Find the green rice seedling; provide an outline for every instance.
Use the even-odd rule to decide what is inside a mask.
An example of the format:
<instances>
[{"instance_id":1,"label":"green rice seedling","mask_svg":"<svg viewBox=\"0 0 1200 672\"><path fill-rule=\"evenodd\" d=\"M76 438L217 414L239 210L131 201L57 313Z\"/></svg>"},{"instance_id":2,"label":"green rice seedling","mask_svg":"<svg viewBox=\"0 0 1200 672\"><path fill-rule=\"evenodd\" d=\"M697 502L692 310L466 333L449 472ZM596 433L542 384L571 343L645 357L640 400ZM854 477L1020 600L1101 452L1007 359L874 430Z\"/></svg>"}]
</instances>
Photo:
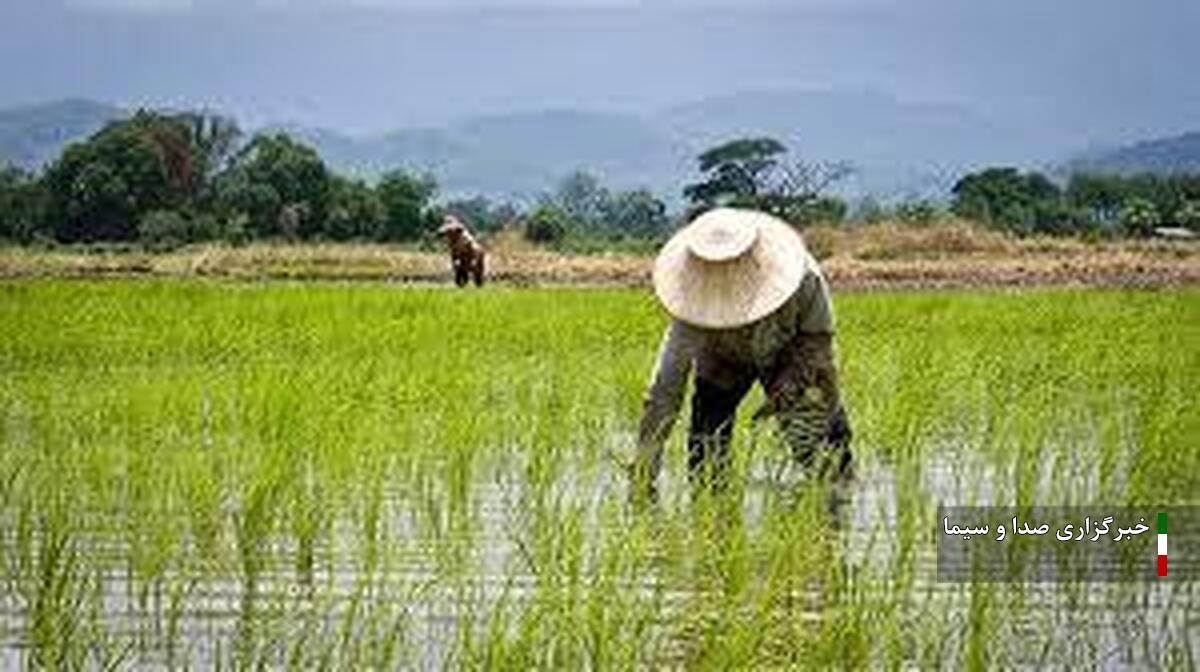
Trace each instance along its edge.
<instances>
[{"instance_id":1,"label":"green rice seedling","mask_svg":"<svg viewBox=\"0 0 1200 672\"><path fill-rule=\"evenodd\" d=\"M657 504L631 507L625 476L644 388L665 319L646 290L494 287L470 293L383 284L21 280L0 284L0 600L11 625L0 645L32 664L98 667L518 667L522 668L743 667L765 668L1062 666L1191 667L1196 659L1196 587L1124 583L1076 585L938 584L935 577L933 525L937 504L1183 505L1200 503L1200 416L1193 411L1200 377L1200 291L1155 291L1039 290L839 294L838 353L860 477L838 493L797 473L769 426L738 425L729 488L716 494L688 485L681 424L668 444Z\"/></svg>"}]
</instances>

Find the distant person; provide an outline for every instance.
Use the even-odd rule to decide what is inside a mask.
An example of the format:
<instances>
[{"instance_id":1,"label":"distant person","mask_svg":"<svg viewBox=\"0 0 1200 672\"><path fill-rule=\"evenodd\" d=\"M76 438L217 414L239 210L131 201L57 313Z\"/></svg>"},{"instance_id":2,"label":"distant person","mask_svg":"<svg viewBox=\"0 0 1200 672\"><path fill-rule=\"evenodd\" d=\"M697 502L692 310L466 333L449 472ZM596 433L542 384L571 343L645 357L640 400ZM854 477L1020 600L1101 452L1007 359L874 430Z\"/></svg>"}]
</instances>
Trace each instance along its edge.
<instances>
[{"instance_id":1,"label":"distant person","mask_svg":"<svg viewBox=\"0 0 1200 672\"><path fill-rule=\"evenodd\" d=\"M441 227L437 230L437 234L446 238L451 259L456 285L460 287L465 286L472 278L476 286L483 286L485 263L485 251L476 241L464 224L453 215L447 215L444 219Z\"/></svg>"},{"instance_id":2,"label":"distant person","mask_svg":"<svg viewBox=\"0 0 1200 672\"><path fill-rule=\"evenodd\" d=\"M673 319L666 330L644 403L633 473L637 485L652 495L661 463L662 449L676 419L691 371L696 371L687 444L690 477L716 485L723 484L729 461L729 450L736 408L755 382L761 383L768 401L755 417L774 415L795 458L809 470L841 479L852 476L851 429L839 393L833 343L834 323L828 284L798 232L785 222L756 211L722 208L706 212L669 239L654 263L653 280L656 295Z\"/></svg>"}]
</instances>

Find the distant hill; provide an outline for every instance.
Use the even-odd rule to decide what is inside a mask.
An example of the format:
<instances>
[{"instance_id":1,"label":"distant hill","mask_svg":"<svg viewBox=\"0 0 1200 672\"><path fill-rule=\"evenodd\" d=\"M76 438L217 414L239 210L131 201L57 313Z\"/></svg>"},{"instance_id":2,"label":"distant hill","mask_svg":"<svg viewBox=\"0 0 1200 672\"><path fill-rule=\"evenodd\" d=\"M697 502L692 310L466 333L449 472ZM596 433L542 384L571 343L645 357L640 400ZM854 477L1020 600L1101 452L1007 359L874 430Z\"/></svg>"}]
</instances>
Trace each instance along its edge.
<instances>
[{"instance_id":1,"label":"distant hill","mask_svg":"<svg viewBox=\"0 0 1200 672\"><path fill-rule=\"evenodd\" d=\"M1190 132L1177 136L1149 140L1109 150L1099 150L1077 157L1068 163L1068 172L1085 171L1119 173L1124 174L1146 172L1168 173L1177 172L1200 172L1200 132Z\"/></svg>"},{"instance_id":2,"label":"distant hill","mask_svg":"<svg viewBox=\"0 0 1200 672\"><path fill-rule=\"evenodd\" d=\"M356 174L371 175L395 165L432 170L449 190L529 197L549 189L570 170L587 169L617 187L648 186L670 200L678 198L683 185L695 177L695 155L712 144L740 135L772 135L792 147L797 158L850 161L857 169L856 177L843 187L850 193L871 192L882 196L943 194L962 171L996 162L1035 165L1050 151L1022 132L985 119L968 108L951 104L901 102L878 92L819 91L815 92L753 92L708 98L642 116L570 110L546 110L470 119L442 128L404 130L356 139L322 129L290 129L319 147L333 165Z\"/></svg>"},{"instance_id":3,"label":"distant hill","mask_svg":"<svg viewBox=\"0 0 1200 672\"><path fill-rule=\"evenodd\" d=\"M946 191L959 173L983 165L998 163L1035 164L1054 151L1028 131L986 118L969 107L952 103L901 101L885 93L869 90L753 91L709 98L668 109L659 115L660 122L700 147L736 135L763 134L778 138L806 159L847 160L858 169L853 189L888 197Z\"/></svg>"},{"instance_id":4,"label":"distant hill","mask_svg":"<svg viewBox=\"0 0 1200 672\"><path fill-rule=\"evenodd\" d=\"M68 142L88 136L111 120L121 117L125 113L120 109L110 105L82 99L67 99L59 101L41 104L20 106L0 110L0 164L9 163L28 169L36 169L57 156Z\"/></svg>"},{"instance_id":5,"label":"distant hill","mask_svg":"<svg viewBox=\"0 0 1200 672\"><path fill-rule=\"evenodd\" d=\"M442 128L410 129L357 138L322 129L288 127L284 128L315 145L332 165L351 174L373 176L395 166L433 172L448 192L465 194L482 193L527 200L552 189L559 180L572 171L582 169L598 175L608 184L622 188L648 186L658 189L670 188L686 170L693 156L691 147L672 138L670 134L635 116L568 110L547 110L474 118Z\"/></svg>"},{"instance_id":6,"label":"distant hill","mask_svg":"<svg viewBox=\"0 0 1200 672\"><path fill-rule=\"evenodd\" d=\"M962 171L990 163L1034 165L1052 151L1020 130L1003 126L963 106L945 103L905 102L875 91L755 91L706 98L645 115L606 113L582 110L552 109L470 118L441 127L404 129L367 136L351 136L335 130L288 125L277 126L315 145L334 169L369 178L395 166L431 171L449 194L483 194L526 201L550 190L569 172L579 169L591 171L616 188L647 186L672 202L680 197L681 187L695 177L695 155L714 143L740 135L771 135L782 140L806 159L847 160L858 169L855 179L842 186L847 193L871 193L881 196L942 194ZM122 113L118 108L88 101L70 100L0 111L0 159L35 168L56 155L67 141L84 137Z\"/></svg>"}]
</instances>

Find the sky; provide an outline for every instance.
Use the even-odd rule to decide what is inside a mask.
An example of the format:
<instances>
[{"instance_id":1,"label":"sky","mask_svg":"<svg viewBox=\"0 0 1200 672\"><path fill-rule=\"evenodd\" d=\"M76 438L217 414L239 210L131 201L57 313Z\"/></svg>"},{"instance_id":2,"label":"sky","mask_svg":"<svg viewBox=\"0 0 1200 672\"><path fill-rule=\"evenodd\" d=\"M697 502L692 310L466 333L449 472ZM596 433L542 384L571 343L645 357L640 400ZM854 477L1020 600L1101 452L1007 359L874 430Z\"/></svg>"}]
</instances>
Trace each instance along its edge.
<instances>
[{"instance_id":1,"label":"sky","mask_svg":"<svg viewBox=\"0 0 1200 672\"><path fill-rule=\"evenodd\" d=\"M779 0L57 0L2 0L0 15L0 106L82 96L123 105L207 106L231 111L247 124L290 122L361 133L416 126L440 126L466 117L543 108L575 108L650 114L675 104L742 90L876 89L902 100L961 103L989 117L1101 143L1200 128L1200 80L1191 71L1200 61L1200 2L1191 0Z\"/></svg>"}]
</instances>

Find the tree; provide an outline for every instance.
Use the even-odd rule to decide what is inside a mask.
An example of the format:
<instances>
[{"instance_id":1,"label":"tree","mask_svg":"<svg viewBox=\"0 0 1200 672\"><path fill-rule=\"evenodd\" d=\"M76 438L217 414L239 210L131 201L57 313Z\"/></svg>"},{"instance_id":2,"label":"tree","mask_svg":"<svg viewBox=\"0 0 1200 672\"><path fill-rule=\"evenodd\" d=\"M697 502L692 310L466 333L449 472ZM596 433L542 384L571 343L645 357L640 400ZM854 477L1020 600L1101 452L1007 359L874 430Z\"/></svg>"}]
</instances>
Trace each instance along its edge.
<instances>
[{"instance_id":1,"label":"tree","mask_svg":"<svg viewBox=\"0 0 1200 672\"><path fill-rule=\"evenodd\" d=\"M253 181L246 171L232 170L219 176L215 183L214 192L214 211L217 216L227 223L237 222L244 235L251 237L261 237L267 235L275 235L279 212L283 205L280 195L271 185Z\"/></svg>"},{"instance_id":2,"label":"tree","mask_svg":"<svg viewBox=\"0 0 1200 672\"><path fill-rule=\"evenodd\" d=\"M1145 237L1151 235L1159 222L1158 213L1153 203L1147 198L1135 197L1126 202L1120 213L1120 220L1125 230L1130 234Z\"/></svg>"},{"instance_id":3,"label":"tree","mask_svg":"<svg viewBox=\"0 0 1200 672\"><path fill-rule=\"evenodd\" d=\"M684 195L692 204L692 211L696 212L721 205L753 208L765 211L796 225L807 223L815 212L810 206L822 196L825 190L851 173L850 165L840 162L782 161L787 149L778 141L767 137L735 139L708 150L699 156L699 166L706 179L684 188Z\"/></svg>"},{"instance_id":4,"label":"tree","mask_svg":"<svg viewBox=\"0 0 1200 672\"><path fill-rule=\"evenodd\" d=\"M842 199L830 196L819 196L807 202L793 215L793 219L789 220L796 224L808 225L813 224L839 224L845 220L848 209L847 203Z\"/></svg>"},{"instance_id":5,"label":"tree","mask_svg":"<svg viewBox=\"0 0 1200 672\"><path fill-rule=\"evenodd\" d=\"M441 209L444 213L453 215L463 221L473 231L483 233L493 232L518 219L519 213L513 205L508 203L494 204L486 196L476 196L471 198L452 200L446 203Z\"/></svg>"},{"instance_id":6,"label":"tree","mask_svg":"<svg viewBox=\"0 0 1200 672\"><path fill-rule=\"evenodd\" d=\"M71 144L47 170L43 180L51 203L46 213L59 240L130 240L136 237L136 227L141 215L152 210L177 208L187 203L194 193L196 168L187 128L175 117L141 110L129 119L112 122L85 141Z\"/></svg>"},{"instance_id":7,"label":"tree","mask_svg":"<svg viewBox=\"0 0 1200 672\"><path fill-rule=\"evenodd\" d=\"M647 238L659 236L665 233L670 225L666 212L666 205L645 188L620 192L610 198L605 208L604 218L613 231L622 235Z\"/></svg>"},{"instance_id":8,"label":"tree","mask_svg":"<svg viewBox=\"0 0 1200 672\"><path fill-rule=\"evenodd\" d=\"M562 242L566 237L570 228L571 217L558 205L551 202L544 202L527 214L524 220L524 237L533 242L554 244Z\"/></svg>"},{"instance_id":9,"label":"tree","mask_svg":"<svg viewBox=\"0 0 1200 672\"><path fill-rule=\"evenodd\" d=\"M185 217L173 210L156 210L146 213L139 222L138 229L139 239L144 243L151 246L161 248L170 248L191 241L196 237L191 224Z\"/></svg>"},{"instance_id":10,"label":"tree","mask_svg":"<svg viewBox=\"0 0 1200 672\"><path fill-rule=\"evenodd\" d=\"M768 137L734 139L707 150L698 156L699 170L705 176L701 181L684 187L684 196L697 208L707 209L719 205L739 205L750 207L757 205L755 199L759 193L766 190L768 177L778 164L778 157L787 150L779 141Z\"/></svg>"},{"instance_id":11,"label":"tree","mask_svg":"<svg viewBox=\"0 0 1200 672\"><path fill-rule=\"evenodd\" d=\"M30 242L41 233L43 198L40 183L30 174L16 167L0 167L0 241Z\"/></svg>"},{"instance_id":12,"label":"tree","mask_svg":"<svg viewBox=\"0 0 1200 672\"><path fill-rule=\"evenodd\" d=\"M211 181L221 170L225 169L233 158L242 133L235 120L224 116L199 112L185 112L175 115L176 120L186 128L192 153L194 157L194 182L192 186L193 194L199 194L210 185Z\"/></svg>"},{"instance_id":13,"label":"tree","mask_svg":"<svg viewBox=\"0 0 1200 672\"><path fill-rule=\"evenodd\" d=\"M1065 194L1068 202L1078 208L1088 211L1093 219L1104 222L1115 220L1126 197L1126 187L1122 178L1116 176L1076 173L1069 179Z\"/></svg>"},{"instance_id":14,"label":"tree","mask_svg":"<svg viewBox=\"0 0 1200 672\"><path fill-rule=\"evenodd\" d=\"M1200 231L1200 201L1185 201L1176 212L1173 219L1178 226L1188 228L1194 231Z\"/></svg>"},{"instance_id":15,"label":"tree","mask_svg":"<svg viewBox=\"0 0 1200 672\"><path fill-rule=\"evenodd\" d=\"M431 176L414 174L401 170L394 170L385 174L381 179L376 189L385 214L385 218L381 238L387 240L416 240L431 227L427 215L427 209L436 192L437 186L435 181Z\"/></svg>"},{"instance_id":16,"label":"tree","mask_svg":"<svg viewBox=\"0 0 1200 672\"><path fill-rule=\"evenodd\" d=\"M334 240L365 239L376 240L382 238L386 221L386 213L381 200L375 190L361 180L352 180L333 175L331 179L331 202L327 220L322 228L322 234Z\"/></svg>"},{"instance_id":17,"label":"tree","mask_svg":"<svg viewBox=\"0 0 1200 672\"><path fill-rule=\"evenodd\" d=\"M1036 172L1022 173L1015 167L990 168L964 176L953 187L954 200L952 210L960 216L1024 233L1056 228L1061 192L1057 186L1042 174Z\"/></svg>"},{"instance_id":18,"label":"tree","mask_svg":"<svg viewBox=\"0 0 1200 672\"><path fill-rule=\"evenodd\" d=\"M247 218L251 234L256 237L280 236L308 238L318 233L328 214L331 191L331 176L323 161L315 150L282 132L258 135L235 156L227 169L218 176L215 188L221 212L230 219L243 215Z\"/></svg>"},{"instance_id":19,"label":"tree","mask_svg":"<svg viewBox=\"0 0 1200 672\"><path fill-rule=\"evenodd\" d=\"M567 176L559 185L553 200L581 230L597 234L607 228L608 223L606 219L610 211L612 197L610 193L593 174L581 171L576 171Z\"/></svg>"},{"instance_id":20,"label":"tree","mask_svg":"<svg viewBox=\"0 0 1200 672\"><path fill-rule=\"evenodd\" d=\"M853 174L853 167L847 162L818 162L802 160L779 164L779 178L771 191L780 202L786 213L786 208L795 208L802 211L814 202L822 198L825 191L832 186Z\"/></svg>"},{"instance_id":21,"label":"tree","mask_svg":"<svg viewBox=\"0 0 1200 672\"><path fill-rule=\"evenodd\" d=\"M1200 175L1183 173L1166 175L1158 174L1138 174L1130 175L1081 173L1072 175L1067 188L1067 199L1072 206L1087 213L1094 221L1117 224L1123 227L1128 223L1127 214L1137 219L1148 212L1146 204L1152 205L1158 223L1168 220L1186 227L1180 213L1186 214L1189 203L1200 202Z\"/></svg>"}]
</instances>

